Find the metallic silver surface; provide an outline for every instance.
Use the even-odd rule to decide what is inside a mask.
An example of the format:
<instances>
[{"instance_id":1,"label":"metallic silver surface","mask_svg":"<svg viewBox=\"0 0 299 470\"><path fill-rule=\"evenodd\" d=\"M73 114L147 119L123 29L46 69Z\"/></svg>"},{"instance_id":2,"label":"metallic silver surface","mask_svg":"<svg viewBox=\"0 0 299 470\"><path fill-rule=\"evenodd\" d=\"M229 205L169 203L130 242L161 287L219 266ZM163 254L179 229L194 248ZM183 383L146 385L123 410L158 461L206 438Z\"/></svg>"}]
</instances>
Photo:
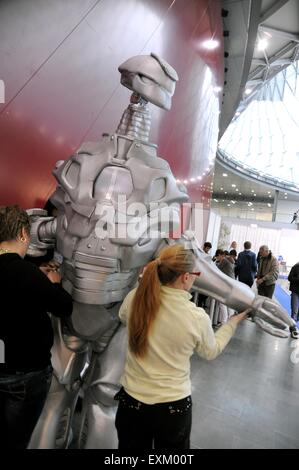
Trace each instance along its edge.
<instances>
[{"instance_id":1,"label":"metallic silver surface","mask_svg":"<svg viewBox=\"0 0 299 470\"><path fill-rule=\"evenodd\" d=\"M125 111L123 115L120 123L117 129L116 133L120 135L125 135L134 139L143 141L147 142L149 138L150 127L151 123L150 114L146 102L138 95L133 94L130 101L134 101L135 96L137 103L132 102Z\"/></svg>"},{"instance_id":2,"label":"metallic silver surface","mask_svg":"<svg viewBox=\"0 0 299 470\"><path fill-rule=\"evenodd\" d=\"M33 449L51 449L67 447L70 441L71 435L71 423L81 385L81 374L88 358L88 342L74 336L70 335L67 329L61 325L61 321L57 318L52 317L52 321L54 333L54 344L52 350L52 363L54 372L50 390L41 416L34 431L28 448Z\"/></svg>"},{"instance_id":3,"label":"metallic silver surface","mask_svg":"<svg viewBox=\"0 0 299 470\"><path fill-rule=\"evenodd\" d=\"M251 315L257 325L269 334L279 337L289 337L289 327L295 325L294 321L283 307L274 300L255 294L248 286L231 278L220 271L214 264L209 256L204 253L192 232L186 232L180 241L182 243L188 242L192 248L197 259L197 263L196 270L201 272L200 277L196 279L193 288L199 292L212 297L231 308L239 312L243 311L249 308L252 309Z\"/></svg>"},{"instance_id":4,"label":"metallic silver surface","mask_svg":"<svg viewBox=\"0 0 299 470\"><path fill-rule=\"evenodd\" d=\"M256 308L256 316L263 314L263 320L267 319L267 312L284 319L284 314L265 301L256 300L254 293L246 286L225 276L200 249L192 233L186 233L180 241L169 240L170 228L164 231L154 215L174 220L179 213L179 206L189 199L183 187L177 184L168 163L157 155L156 145L148 143L150 121L145 99L165 109L169 109L177 75L168 64L153 55L133 57L119 67L122 74L122 83L133 91L131 102L115 134L105 134L100 142L85 142L69 160L57 164L53 173L59 185L50 201L58 208L57 226L50 220L37 218L33 220L33 245L37 250L46 248L55 232L57 244L56 248L63 258L61 269L64 287L74 298L74 308L71 323L62 327L59 320L55 320L55 343L53 349L53 364L55 373L51 390L41 417L32 437L30 448L68 447L70 441L72 416L80 388L83 395L83 405L79 420L80 433L78 446L89 448L116 448L117 442L114 425L115 407L113 397L119 386L119 380L123 369L126 346L126 336L124 328L120 327L118 317L119 308L125 296L135 285L141 268L157 254L163 245L180 242L190 244L197 258L198 268L203 274L198 280L197 289L238 310L250 307ZM129 210L130 205L142 203L144 210L139 219L139 229L133 233L128 233L136 215ZM160 237L150 237L149 228L159 231ZM267 331L274 335L278 321L273 327L267 323ZM119 203L119 196L125 196L128 205ZM116 233L111 232L111 226L116 229ZM161 207L163 202L169 209Z\"/></svg>"},{"instance_id":5,"label":"metallic silver surface","mask_svg":"<svg viewBox=\"0 0 299 470\"><path fill-rule=\"evenodd\" d=\"M47 211L37 208L32 209L28 209L27 214L29 215L31 227L30 230L30 237L31 235L30 245L27 254L34 257L41 256L45 255L48 249L55 247L56 225L56 220L52 217L47 217Z\"/></svg>"},{"instance_id":6,"label":"metallic silver surface","mask_svg":"<svg viewBox=\"0 0 299 470\"><path fill-rule=\"evenodd\" d=\"M178 80L178 76L175 70L165 61L155 54L153 53L150 55L143 55L132 57L118 67L118 69L121 73L121 82L124 86L141 95L144 99L153 104L167 110L171 109L171 98L174 93L175 85Z\"/></svg>"}]
</instances>

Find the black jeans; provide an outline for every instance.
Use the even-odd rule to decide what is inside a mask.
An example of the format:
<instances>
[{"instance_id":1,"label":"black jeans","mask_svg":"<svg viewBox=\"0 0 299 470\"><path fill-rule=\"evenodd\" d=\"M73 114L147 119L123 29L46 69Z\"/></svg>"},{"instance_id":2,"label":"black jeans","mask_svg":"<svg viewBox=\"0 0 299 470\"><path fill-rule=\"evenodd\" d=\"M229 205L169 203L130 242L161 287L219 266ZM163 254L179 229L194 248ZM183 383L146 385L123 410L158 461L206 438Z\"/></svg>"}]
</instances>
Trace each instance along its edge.
<instances>
[{"instance_id":1,"label":"black jeans","mask_svg":"<svg viewBox=\"0 0 299 470\"><path fill-rule=\"evenodd\" d=\"M21 372L17 372L14 374L0 374L0 423L1 433L3 437L0 442L0 447L11 449L23 449L27 448L32 433L41 413L50 387L52 376L52 367L48 366L46 369L27 373Z\"/></svg>"},{"instance_id":2,"label":"black jeans","mask_svg":"<svg viewBox=\"0 0 299 470\"><path fill-rule=\"evenodd\" d=\"M202 294L198 294L197 299L197 306L203 308L206 306L206 302L208 298L209 297Z\"/></svg>"},{"instance_id":3,"label":"black jeans","mask_svg":"<svg viewBox=\"0 0 299 470\"><path fill-rule=\"evenodd\" d=\"M119 443L119 449L190 449L190 438L192 419L192 404L191 395L185 398L177 401L150 405L139 402L125 392L126 391L122 388L115 397L119 402L115 424L117 430Z\"/></svg>"},{"instance_id":4,"label":"black jeans","mask_svg":"<svg viewBox=\"0 0 299 470\"><path fill-rule=\"evenodd\" d=\"M251 288L254 282L253 280L245 279L246 280L238 278L239 281L247 285Z\"/></svg>"},{"instance_id":5,"label":"black jeans","mask_svg":"<svg viewBox=\"0 0 299 470\"><path fill-rule=\"evenodd\" d=\"M257 290L258 288L258 294L269 298L272 299L274 292L275 288L275 284L270 285L266 286L263 282L262 284L258 285Z\"/></svg>"}]
</instances>

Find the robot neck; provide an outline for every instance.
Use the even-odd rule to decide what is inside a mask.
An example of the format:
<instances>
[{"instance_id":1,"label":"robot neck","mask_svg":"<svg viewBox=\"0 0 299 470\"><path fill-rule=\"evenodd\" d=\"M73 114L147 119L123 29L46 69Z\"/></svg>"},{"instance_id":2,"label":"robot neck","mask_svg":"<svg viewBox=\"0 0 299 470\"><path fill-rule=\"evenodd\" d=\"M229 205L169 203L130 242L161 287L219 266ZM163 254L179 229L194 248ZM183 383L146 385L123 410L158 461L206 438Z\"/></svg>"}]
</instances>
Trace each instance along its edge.
<instances>
[{"instance_id":1,"label":"robot neck","mask_svg":"<svg viewBox=\"0 0 299 470\"><path fill-rule=\"evenodd\" d=\"M141 141L148 142L149 138L150 129L151 123L151 118L150 113L145 100L140 100L140 103L131 103L124 112L122 116L121 120L116 131L117 134L126 136Z\"/></svg>"}]
</instances>

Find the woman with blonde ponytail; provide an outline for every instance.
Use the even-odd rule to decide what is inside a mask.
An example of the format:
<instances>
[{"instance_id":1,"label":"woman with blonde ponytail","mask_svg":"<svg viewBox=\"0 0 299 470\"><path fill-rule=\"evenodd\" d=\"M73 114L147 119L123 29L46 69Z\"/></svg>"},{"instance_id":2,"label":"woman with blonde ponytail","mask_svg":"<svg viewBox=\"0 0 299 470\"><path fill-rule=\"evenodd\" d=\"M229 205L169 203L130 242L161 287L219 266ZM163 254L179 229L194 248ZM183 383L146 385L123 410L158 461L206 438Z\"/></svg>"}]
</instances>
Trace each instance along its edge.
<instances>
[{"instance_id":1,"label":"woman with blonde ponytail","mask_svg":"<svg viewBox=\"0 0 299 470\"><path fill-rule=\"evenodd\" d=\"M116 425L119 442L119 449L188 449L190 445L192 410L190 371L190 358L195 351L202 357L209 360L216 358L223 350L233 335L239 322L246 318L248 310L233 317L214 334L209 317L204 310L192 303L189 291L199 273L196 269L196 260L192 251L181 245L175 245L162 250L158 258L147 265L137 288L129 293L122 304L119 315L121 320L128 328L128 347L125 370L121 380L122 387L115 397L119 402L116 418Z\"/></svg>"}]
</instances>

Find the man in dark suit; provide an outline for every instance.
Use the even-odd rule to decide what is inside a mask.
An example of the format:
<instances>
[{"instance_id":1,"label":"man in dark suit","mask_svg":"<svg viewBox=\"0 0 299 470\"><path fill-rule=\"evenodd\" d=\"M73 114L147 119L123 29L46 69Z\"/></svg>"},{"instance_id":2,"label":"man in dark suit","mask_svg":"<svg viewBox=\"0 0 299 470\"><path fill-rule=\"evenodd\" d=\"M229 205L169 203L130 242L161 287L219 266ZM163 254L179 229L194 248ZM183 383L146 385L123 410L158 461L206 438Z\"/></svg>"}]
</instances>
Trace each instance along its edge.
<instances>
[{"instance_id":1,"label":"man in dark suit","mask_svg":"<svg viewBox=\"0 0 299 470\"><path fill-rule=\"evenodd\" d=\"M235 274L239 281L244 283L250 287L252 287L256 273L257 269L257 264L256 257L255 253L251 251L251 242L247 241L244 244L244 251L240 252L237 259L235 270Z\"/></svg>"}]
</instances>

